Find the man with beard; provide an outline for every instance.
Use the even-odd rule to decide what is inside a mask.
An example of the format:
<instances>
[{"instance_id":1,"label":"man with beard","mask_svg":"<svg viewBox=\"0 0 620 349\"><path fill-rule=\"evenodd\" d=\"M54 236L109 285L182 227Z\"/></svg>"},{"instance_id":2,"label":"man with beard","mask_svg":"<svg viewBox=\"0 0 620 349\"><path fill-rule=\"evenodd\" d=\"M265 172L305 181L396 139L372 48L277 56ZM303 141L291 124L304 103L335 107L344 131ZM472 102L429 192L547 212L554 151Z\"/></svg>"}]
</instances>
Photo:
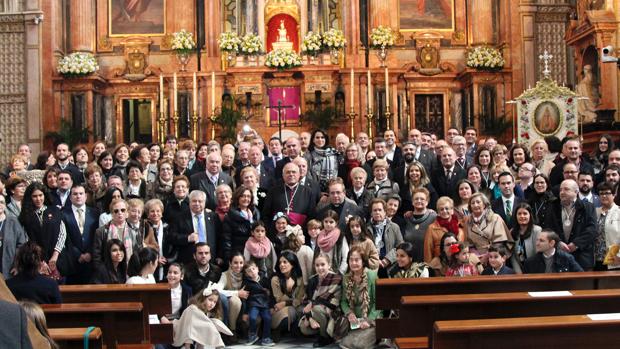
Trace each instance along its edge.
<instances>
[{"instance_id":1,"label":"man with beard","mask_svg":"<svg viewBox=\"0 0 620 349\"><path fill-rule=\"evenodd\" d=\"M562 153L566 159L556 161L556 164L551 171L549 176L550 182L552 186L560 184L562 181L564 169L564 165L567 163L571 163L575 165L577 169L576 175L581 172L585 172L594 173L594 169L590 163L586 161L582 155L581 141L577 138L567 140L563 147Z\"/></svg>"},{"instance_id":2,"label":"man with beard","mask_svg":"<svg viewBox=\"0 0 620 349\"><path fill-rule=\"evenodd\" d=\"M405 142L402 146L402 154L403 162L397 167L393 171L393 177L394 181L398 183L399 188L407 188L406 184L407 172L409 165L415 161L416 147L415 143L409 142Z\"/></svg>"},{"instance_id":3,"label":"man with beard","mask_svg":"<svg viewBox=\"0 0 620 349\"><path fill-rule=\"evenodd\" d=\"M620 187L619 182L620 184L620 165L610 164L612 165L608 165L604 172L606 182L611 185L615 194L615 203L620 205L620 198L619 200L620 195L619 191Z\"/></svg>"},{"instance_id":4,"label":"man with beard","mask_svg":"<svg viewBox=\"0 0 620 349\"><path fill-rule=\"evenodd\" d=\"M601 207L600 197L592 191L594 185L592 173L585 173L583 172L578 174L579 196L579 200L588 202L594 205L595 209Z\"/></svg>"},{"instance_id":5,"label":"man with beard","mask_svg":"<svg viewBox=\"0 0 620 349\"><path fill-rule=\"evenodd\" d=\"M586 271L593 269L594 253L593 249L597 226L596 214L594 206L588 202L583 202L578 199L579 188L578 183L571 179L563 180L560 186L559 196L560 200L556 200L550 203L545 219L542 225L543 229L549 229L559 234L561 242L556 247L573 255L581 267Z\"/></svg>"},{"instance_id":6,"label":"man with beard","mask_svg":"<svg viewBox=\"0 0 620 349\"><path fill-rule=\"evenodd\" d=\"M83 174L77 166L70 162L69 157L72 156L67 143L59 143L56 147L55 155L56 159L56 164L52 167L55 167L63 171L68 171L71 175L74 184L80 184L84 183L84 178Z\"/></svg>"},{"instance_id":7,"label":"man with beard","mask_svg":"<svg viewBox=\"0 0 620 349\"><path fill-rule=\"evenodd\" d=\"M396 138L395 134L393 130L386 130L384 133L384 138L386 142L386 158L391 161L392 166L399 166L401 162L402 156L402 151L400 147L396 143Z\"/></svg>"}]
</instances>

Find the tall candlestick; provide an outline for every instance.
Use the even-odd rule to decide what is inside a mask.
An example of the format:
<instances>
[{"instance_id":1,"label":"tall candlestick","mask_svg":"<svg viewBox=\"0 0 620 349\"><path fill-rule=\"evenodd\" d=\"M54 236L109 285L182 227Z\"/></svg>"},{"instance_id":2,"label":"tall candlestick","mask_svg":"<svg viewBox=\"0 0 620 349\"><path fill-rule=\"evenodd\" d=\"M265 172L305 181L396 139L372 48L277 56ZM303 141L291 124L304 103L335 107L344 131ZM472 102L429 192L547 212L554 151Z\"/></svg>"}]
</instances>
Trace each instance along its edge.
<instances>
[{"instance_id":1,"label":"tall candlestick","mask_svg":"<svg viewBox=\"0 0 620 349\"><path fill-rule=\"evenodd\" d=\"M175 113L178 111L178 107L177 94L178 94L177 87L177 76L176 71L173 76L173 113Z\"/></svg>"},{"instance_id":2,"label":"tall candlestick","mask_svg":"<svg viewBox=\"0 0 620 349\"><path fill-rule=\"evenodd\" d=\"M160 75L159 84L159 90L160 94L159 99L160 115L163 116L164 114L164 88L163 75L164 74Z\"/></svg>"},{"instance_id":3,"label":"tall candlestick","mask_svg":"<svg viewBox=\"0 0 620 349\"><path fill-rule=\"evenodd\" d=\"M386 66L385 71L385 89L386 103L386 107L388 110L390 106L389 87L389 76L388 69Z\"/></svg>"},{"instance_id":4,"label":"tall candlestick","mask_svg":"<svg viewBox=\"0 0 620 349\"><path fill-rule=\"evenodd\" d=\"M350 75L350 84L351 82L350 91L350 108L353 109L354 107L354 72L353 68L351 68Z\"/></svg>"},{"instance_id":5,"label":"tall candlestick","mask_svg":"<svg viewBox=\"0 0 620 349\"><path fill-rule=\"evenodd\" d=\"M196 113L197 113L198 109L198 103L197 76L195 71L193 74L193 112Z\"/></svg>"},{"instance_id":6,"label":"tall candlestick","mask_svg":"<svg viewBox=\"0 0 620 349\"><path fill-rule=\"evenodd\" d=\"M212 72L211 77L211 111L214 112L215 108L215 74L216 73Z\"/></svg>"},{"instance_id":7,"label":"tall candlestick","mask_svg":"<svg viewBox=\"0 0 620 349\"><path fill-rule=\"evenodd\" d=\"M368 108L371 112L372 110L372 86L371 73L369 69L367 72L367 84L368 84L367 88L367 92L368 96L367 95L368 102L367 100Z\"/></svg>"}]
</instances>

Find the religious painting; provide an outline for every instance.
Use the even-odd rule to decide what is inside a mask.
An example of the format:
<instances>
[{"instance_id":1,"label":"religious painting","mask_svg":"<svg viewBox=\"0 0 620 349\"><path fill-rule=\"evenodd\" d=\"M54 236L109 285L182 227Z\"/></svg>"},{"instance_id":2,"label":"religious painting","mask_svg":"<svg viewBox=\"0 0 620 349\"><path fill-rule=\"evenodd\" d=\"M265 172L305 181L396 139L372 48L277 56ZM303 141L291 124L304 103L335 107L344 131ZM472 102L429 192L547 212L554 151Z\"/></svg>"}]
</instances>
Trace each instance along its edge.
<instances>
[{"instance_id":1,"label":"religious painting","mask_svg":"<svg viewBox=\"0 0 620 349\"><path fill-rule=\"evenodd\" d=\"M109 0L108 4L109 36L113 37L132 36L138 35L147 36L164 35L166 30L165 25L165 10L166 0Z\"/></svg>"},{"instance_id":2,"label":"religious painting","mask_svg":"<svg viewBox=\"0 0 620 349\"><path fill-rule=\"evenodd\" d=\"M554 81L550 79L544 79L537 82L536 87L527 90L515 99L517 110L517 125L515 137L518 143L524 144L527 148L536 140L549 136L555 136L560 139L578 135L578 127L577 94L568 88L559 85Z\"/></svg>"},{"instance_id":3,"label":"religious painting","mask_svg":"<svg viewBox=\"0 0 620 349\"><path fill-rule=\"evenodd\" d=\"M557 105L553 102L549 101L544 101L537 106L534 113L534 124L536 131L542 135L553 135L560 126L561 121L559 109Z\"/></svg>"},{"instance_id":4,"label":"religious painting","mask_svg":"<svg viewBox=\"0 0 620 349\"><path fill-rule=\"evenodd\" d=\"M399 0L399 15L400 31L431 30L454 30L454 9L455 7L454 0Z\"/></svg>"}]
</instances>

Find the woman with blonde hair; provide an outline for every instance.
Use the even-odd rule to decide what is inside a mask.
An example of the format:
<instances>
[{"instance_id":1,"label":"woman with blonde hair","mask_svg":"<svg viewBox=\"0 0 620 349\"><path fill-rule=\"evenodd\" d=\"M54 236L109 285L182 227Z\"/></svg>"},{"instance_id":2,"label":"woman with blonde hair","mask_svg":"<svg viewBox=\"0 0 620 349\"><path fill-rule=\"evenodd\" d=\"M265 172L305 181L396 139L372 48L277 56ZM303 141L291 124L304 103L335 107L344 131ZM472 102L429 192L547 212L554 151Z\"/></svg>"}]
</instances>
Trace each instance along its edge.
<instances>
[{"instance_id":1,"label":"woman with blonde hair","mask_svg":"<svg viewBox=\"0 0 620 349\"><path fill-rule=\"evenodd\" d=\"M402 200L400 210L406 217L410 217L411 213L414 209L412 200L414 191L420 188L425 188L428 192L428 207L435 210L438 197L438 194L433 186L426 170L423 164L417 161L413 161L407 169L404 188L400 188L399 196L400 196Z\"/></svg>"},{"instance_id":2,"label":"woman with blonde hair","mask_svg":"<svg viewBox=\"0 0 620 349\"><path fill-rule=\"evenodd\" d=\"M470 251L476 254L480 259L483 264L486 264L488 248L492 245L502 245L511 253L514 242L507 225L499 215L493 212L488 198L483 193L476 193L469 199L469 206L470 216L466 223L467 235L467 241L470 245Z\"/></svg>"},{"instance_id":3,"label":"woman with blonde hair","mask_svg":"<svg viewBox=\"0 0 620 349\"><path fill-rule=\"evenodd\" d=\"M460 242L465 241L466 237L465 230L454 211L454 201L450 198L445 196L439 198L437 202L437 210L438 214L435 221L429 225L424 238L424 262L430 263L433 258L439 257L442 249L440 242L445 233L449 232L455 235Z\"/></svg>"},{"instance_id":4,"label":"woman with blonde hair","mask_svg":"<svg viewBox=\"0 0 620 349\"><path fill-rule=\"evenodd\" d=\"M555 165L552 160L548 158L549 151L548 146L544 139L538 139L533 141L530 147L531 156L531 160L534 165L538 171L548 176Z\"/></svg>"},{"instance_id":5,"label":"woman with blonde hair","mask_svg":"<svg viewBox=\"0 0 620 349\"><path fill-rule=\"evenodd\" d=\"M36 328L40 333L49 343L51 349L58 349L60 348L56 342L52 339L49 333L48 329L45 315L42 309L38 304L28 301L20 301L19 304L25 312L27 317L33 322Z\"/></svg>"}]
</instances>

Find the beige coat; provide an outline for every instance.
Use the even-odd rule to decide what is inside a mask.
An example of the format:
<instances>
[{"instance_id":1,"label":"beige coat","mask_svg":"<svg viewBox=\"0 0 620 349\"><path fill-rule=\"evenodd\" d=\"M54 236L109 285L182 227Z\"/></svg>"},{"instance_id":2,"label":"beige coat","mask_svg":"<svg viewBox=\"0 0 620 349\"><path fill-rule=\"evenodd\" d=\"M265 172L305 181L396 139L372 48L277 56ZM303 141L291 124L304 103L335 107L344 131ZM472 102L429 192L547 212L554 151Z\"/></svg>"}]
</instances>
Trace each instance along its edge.
<instances>
[{"instance_id":1,"label":"beige coat","mask_svg":"<svg viewBox=\"0 0 620 349\"><path fill-rule=\"evenodd\" d=\"M473 216L470 216L466 224L467 232L467 240L470 245L470 249L475 249L478 255L486 254L488 249L492 244L503 243L508 251L512 251L513 240L509 230L505 222L500 216L489 209L482 218L480 224L475 224Z\"/></svg>"},{"instance_id":2,"label":"beige coat","mask_svg":"<svg viewBox=\"0 0 620 349\"><path fill-rule=\"evenodd\" d=\"M436 257L439 257L441 250L440 242L443 236L448 230L442 227L441 227L437 221L430 224L425 234L424 245L424 262L429 263ZM463 242L466 238L466 234L462 222L459 222L459 232L457 236L458 241Z\"/></svg>"}]
</instances>

